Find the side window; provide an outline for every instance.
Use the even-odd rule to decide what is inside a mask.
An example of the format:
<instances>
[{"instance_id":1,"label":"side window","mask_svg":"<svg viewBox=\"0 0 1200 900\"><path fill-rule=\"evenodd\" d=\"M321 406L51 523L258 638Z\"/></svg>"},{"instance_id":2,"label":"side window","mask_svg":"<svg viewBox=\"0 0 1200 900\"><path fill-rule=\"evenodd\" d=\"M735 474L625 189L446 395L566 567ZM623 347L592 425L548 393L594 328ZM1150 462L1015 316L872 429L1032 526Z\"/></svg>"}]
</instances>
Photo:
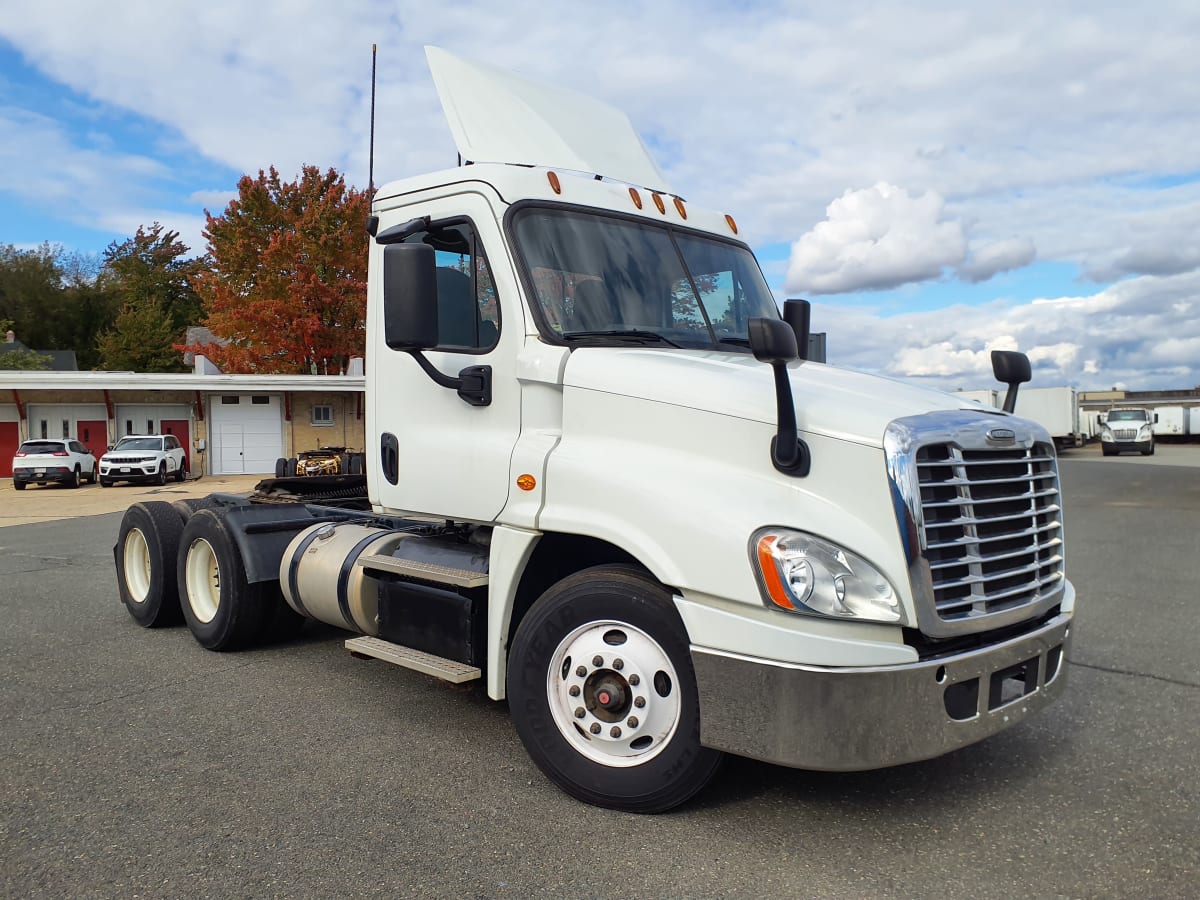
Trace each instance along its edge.
<instances>
[{"instance_id":1,"label":"side window","mask_svg":"<svg viewBox=\"0 0 1200 900\"><path fill-rule=\"evenodd\" d=\"M438 296L439 338L438 349L479 353L492 349L498 341L500 324L498 299L486 257L471 224L463 220L434 224L428 232L420 232L411 236L407 242L428 244L434 248Z\"/></svg>"}]
</instances>

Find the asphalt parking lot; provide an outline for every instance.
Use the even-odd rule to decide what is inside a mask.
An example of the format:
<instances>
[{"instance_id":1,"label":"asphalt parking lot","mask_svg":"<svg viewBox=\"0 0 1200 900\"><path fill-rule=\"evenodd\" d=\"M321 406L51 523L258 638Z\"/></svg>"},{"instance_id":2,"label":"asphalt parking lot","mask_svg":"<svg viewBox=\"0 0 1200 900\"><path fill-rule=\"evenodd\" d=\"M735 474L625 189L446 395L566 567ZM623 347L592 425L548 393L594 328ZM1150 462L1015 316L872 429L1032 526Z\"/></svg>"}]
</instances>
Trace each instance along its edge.
<instances>
[{"instance_id":1,"label":"asphalt parking lot","mask_svg":"<svg viewBox=\"0 0 1200 900\"><path fill-rule=\"evenodd\" d=\"M1200 447L1163 447L1155 457L1102 458L1089 447L1063 459L1069 573L1080 595L1067 694L1058 705L1016 728L942 759L866 774L817 774L731 759L701 797L668 816L638 817L582 806L551 786L525 756L503 706L487 700L478 684L456 687L380 663L354 660L342 648L343 632L314 627L298 642L234 654L206 653L183 628L147 632L134 625L118 602L111 551L121 515L113 512L0 527L0 704L4 725L0 743L0 896L301 896L960 897L1194 897L1200 880L1200 616L1196 615L1200 530ZM16 500L50 502L51 491L16 493L0 493L0 522ZM88 488L53 493L82 498Z\"/></svg>"}]
</instances>

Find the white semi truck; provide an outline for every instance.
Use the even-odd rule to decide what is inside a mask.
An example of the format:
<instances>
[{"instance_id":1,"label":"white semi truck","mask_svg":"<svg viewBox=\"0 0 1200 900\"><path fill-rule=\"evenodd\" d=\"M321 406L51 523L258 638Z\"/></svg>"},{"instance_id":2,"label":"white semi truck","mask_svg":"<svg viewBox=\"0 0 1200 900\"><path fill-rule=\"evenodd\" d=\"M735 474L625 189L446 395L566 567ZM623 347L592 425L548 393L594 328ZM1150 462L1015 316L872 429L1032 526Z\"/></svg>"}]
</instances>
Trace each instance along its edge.
<instances>
[{"instance_id":1,"label":"white semi truck","mask_svg":"<svg viewBox=\"0 0 1200 900\"><path fill-rule=\"evenodd\" d=\"M347 509L320 502L261 502L217 494L197 504L138 503L129 509L114 550L122 601L139 624L151 627L184 618L200 645L215 651L244 647L309 617L353 632L348 649L456 682L481 678L488 697L508 701L514 725L535 763L566 792L589 803L642 813L670 809L703 788L725 752L815 770L864 770L935 757L1019 723L1063 692L1075 594L1065 576L1060 487L1053 439L1039 425L969 401L799 359L797 347L807 347L807 305L789 300L781 313L733 218L697 208L671 193L625 117L609 106L429 50L431 66L464 166L386 185L373 197L368 291L365 509ZM1030 375L1027 358L996 353L996 375L1014 391Z\"/></svg>"}]
</instances>

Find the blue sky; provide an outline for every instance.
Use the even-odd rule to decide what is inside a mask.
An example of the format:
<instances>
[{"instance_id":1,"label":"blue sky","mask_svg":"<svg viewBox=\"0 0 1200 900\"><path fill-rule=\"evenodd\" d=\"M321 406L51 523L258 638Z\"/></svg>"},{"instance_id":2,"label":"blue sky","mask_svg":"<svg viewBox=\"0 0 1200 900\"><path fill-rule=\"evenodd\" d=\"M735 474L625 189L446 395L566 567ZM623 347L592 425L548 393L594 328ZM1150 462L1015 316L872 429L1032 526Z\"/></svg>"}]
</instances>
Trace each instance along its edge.
<instances>
[{"instance_id":1,"label":"blue sky","mask_svg":"<svg viewBox=\"0 0 1200 900\"><path fill-rule=\"evenodd\" d=\"M1095 388L1191 387L1200 384L1200 119L1200 66L1192 38L1200 31L1200 6L1164 0L1151 18L1120 3L1014 3L988 8L949 3L690 2L575 4L548 16L542 3L514 0L501 8L474 0L443 9L404 0L351 0L338 6L265 0L252 6L221 0L194 9L144 2L101 7L87 0L63 0L0 19L0 243L25 247L48 241L91 253L157 219L201 252L204 209L222 210L241 174L274 165L288 177L306 163L339 168L354 185L366 185L370 44L380 44L376 182L451 165L455 155L420 50L427 43L599 97L627 111L675 189L691 202L734 213L778 295L814 300L814 327L829 332L830 361L938 386L989 386L988 350L1012 347L1031 353L1040 383Z\"/></svg>"}]
</instances>

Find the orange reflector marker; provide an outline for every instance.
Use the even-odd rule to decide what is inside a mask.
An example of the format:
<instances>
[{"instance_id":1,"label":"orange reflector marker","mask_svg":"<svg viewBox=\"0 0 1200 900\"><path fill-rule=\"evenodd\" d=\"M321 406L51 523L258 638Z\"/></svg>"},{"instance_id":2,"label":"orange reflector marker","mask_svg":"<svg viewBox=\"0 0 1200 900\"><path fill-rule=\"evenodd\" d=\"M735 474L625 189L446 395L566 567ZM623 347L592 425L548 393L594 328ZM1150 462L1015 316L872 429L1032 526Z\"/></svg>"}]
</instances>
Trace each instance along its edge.
<instances>
[{"instance_id":1,"label":"orange reflector marker","mask_svg":"<svg viewBox=\"0 0 1200 900\"><path fill-rule=\"evenodd\" d=\"M643 206L643 202L638 191L631 186L628 190L635 207L640 210Z\"/></svg>"},{"instance_id":2,"label":"orange reflector marker","mask_svg":"<svg viewBox=\"0 0 1200 900\"><path fill-rule=\"evenodd\" d=\"M534 490L537 484L536 478L530 474L522 474L516 479L516 483L519 488L524 491L530 491Z\"/></svg>"},{"instance_id":3,"label":"orange reflector marker","mask_svg":"<svg viewBox=\"0 0 1200 900\"><path fill-rule=\"evenodd\" d=\"M653 197L655 205L660 213L665 214L665 204L662 196L654 192Z\"/></svg>"},{"instance_id":4,"label":"orange reflector marker","mask_svg":"<svg viewBox=\"0 0 1200 900\"><path fill-rule=\"evenodd\" d=\"M777 605L786 609L794 610L795 606L788 598L773 558L771 554L771 550L778 539L776 536L765 536L758 541L757 552L760 568L766 588L770 597Z\"/></svg>"},{"instance_id":5,"label":"orange reflector marker","mask_svg":"<svg viewBox=\"0 0 1200 900\"><path fill-rule=\"evenodd\" d=\"M725 216L725 220L732 232L736 235L738 232L738 228L734 219L730 215L726 214Z\"/></svg>"},{"instance_id":6,"label":"orange reflector marker","mask_svg":"<svg viewBox=\"0 0 1200 900\"><path fill-rule=\"evenodd\" d=\"M683 202L680 198L676 197L674 200L674 205L683 220L687 220L687 214L685 206Z\"/></svg>"},{"instance_id":7,"label":"orange reflector marker","mask_svg":"<svg viewBox=\"0 0 1200 900\"><path fill-rule=\"evenodd\" d=\"M549 183L553 190L557 194L561 194L561 185L557 174L553 171L549 171L547 175Z\"/></svg>"}]
</instances>

